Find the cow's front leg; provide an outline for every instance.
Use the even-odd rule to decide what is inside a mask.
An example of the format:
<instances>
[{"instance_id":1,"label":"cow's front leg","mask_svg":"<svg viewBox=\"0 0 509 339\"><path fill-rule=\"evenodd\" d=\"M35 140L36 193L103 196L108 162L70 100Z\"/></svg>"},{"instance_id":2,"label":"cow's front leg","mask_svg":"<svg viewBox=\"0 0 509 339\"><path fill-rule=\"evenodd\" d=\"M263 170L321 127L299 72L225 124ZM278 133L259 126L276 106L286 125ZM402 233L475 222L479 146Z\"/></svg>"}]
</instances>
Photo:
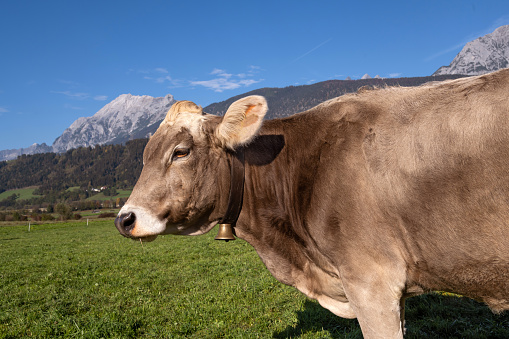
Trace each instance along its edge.
<instances>
[{"instance_id":1,"label":"cow's front leg","mask_svg":"<svg viewBox=\"0 0 509 339\"><path fill-rule=\"evenodd\" d=\"M357 289L353 293L349 293L348 297L350 301L350 305L356 314L363 334L364 338L403 338L404 330L404 325L402 317L402 312L404 315L404 309L401 309L399 300L390 299L380 295L384 291L373 291L365 290L361 291Z\"/></svg>"},{"instance_id":2,"label":"cow's front leg","mask_svg":"<svg viewBox=\"0 0 509 339\"><path fill-rule=\"evenodd\" d=\"M350 303L350 306L355 313L359 322L364 338L403 338L404 332L404 303L402 290L404 284L397 284L394 276L390 277L387 272L377 275L375 270L367 270L363 273L370 272L369 276L365 276L362 278L358 275L347 277L343 280L346 295Z\"/></svg>"}]
</instances>

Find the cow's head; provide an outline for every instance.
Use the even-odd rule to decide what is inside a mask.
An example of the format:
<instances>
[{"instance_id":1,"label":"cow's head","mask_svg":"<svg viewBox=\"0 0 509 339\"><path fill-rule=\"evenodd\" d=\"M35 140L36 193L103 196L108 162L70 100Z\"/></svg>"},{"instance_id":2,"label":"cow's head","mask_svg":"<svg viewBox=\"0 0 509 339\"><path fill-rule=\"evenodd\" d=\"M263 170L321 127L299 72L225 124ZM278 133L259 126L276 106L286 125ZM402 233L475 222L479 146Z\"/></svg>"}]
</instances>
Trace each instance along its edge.
<instances>
[{"instance_id":1,"label":"cow's head","mask_svg":"<svg viewBox=\"0 0 509 339\"><path fill-rule=\"evenodd\" d=\"M224 204L228 197L229 181L229 169L227 151L249 143L257 134L267 109L266 100L260 96L250 96L234 102L229 108L223 118L203 113L201 107L189 101L176 102L170 109L165 119L156 132L150 139L144 151L143 159L144 167L131 195L115 220L115 224L120 233L127 237L149 241L154 240L159 234L177 234L196 235L205 233L215 226L222 216Z\"/></svg>"}]
</instances>

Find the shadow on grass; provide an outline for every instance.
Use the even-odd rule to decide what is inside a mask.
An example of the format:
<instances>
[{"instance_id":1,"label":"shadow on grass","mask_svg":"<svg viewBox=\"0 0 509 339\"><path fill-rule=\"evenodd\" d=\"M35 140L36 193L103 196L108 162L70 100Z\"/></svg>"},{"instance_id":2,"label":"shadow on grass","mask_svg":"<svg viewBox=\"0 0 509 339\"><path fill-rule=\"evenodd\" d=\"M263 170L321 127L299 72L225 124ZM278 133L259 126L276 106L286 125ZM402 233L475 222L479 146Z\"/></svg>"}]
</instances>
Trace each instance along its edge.
<instances>
[{"instance_id":1,"label":"shadow on grass","mask_svg":"<svg viewBox=\"0 0 509 339\"><path fill-rule=\"evenodd\" d=\"M495 339L509 338L509 312L494 314L486 305L467 298L440 295L435 293L411 298L406 301L406 322L407 332L405 338L491 338ZM303 337L307 334L318 333L331 338L363 338L357 320L344 319L336 316L313 301L307 300L302 311L297 311L298 323L292 327L288 327L282 331L274 333L272 337L278 339Z\"/></svg>"},{"instance_id":2,"label":"shadow on grass","mask_svg":"<svg viewBox=\"0 0 509 339\"><path fill-rule=\"evenodd\" d=\"M292 327L289 326L285 329L279 332L273 333L273 338L279 339L288 338L294 338L299 337L308 333L318 333L322 332L325 336L327 331L330 338L363 338L357 320L345 319L336 316L332 313L322 307L316 302L310 300L306 300L303 311L297 311L298 323Z\"/></svg>"},{"instance_id":3,"label":"shadow on grass","mask_svg":"<svg viewBox=\"0 0 509 339\"><path fill-rule=\"evenodd\" d=\"M407 334L406 338L509 338L509 312L499 314L495 314L484 304L480 303L468 298L452 296L447 296L436 293L432 293L426 295L410 298L406 302L406 320Z\"/></svg>"}]
</instances>

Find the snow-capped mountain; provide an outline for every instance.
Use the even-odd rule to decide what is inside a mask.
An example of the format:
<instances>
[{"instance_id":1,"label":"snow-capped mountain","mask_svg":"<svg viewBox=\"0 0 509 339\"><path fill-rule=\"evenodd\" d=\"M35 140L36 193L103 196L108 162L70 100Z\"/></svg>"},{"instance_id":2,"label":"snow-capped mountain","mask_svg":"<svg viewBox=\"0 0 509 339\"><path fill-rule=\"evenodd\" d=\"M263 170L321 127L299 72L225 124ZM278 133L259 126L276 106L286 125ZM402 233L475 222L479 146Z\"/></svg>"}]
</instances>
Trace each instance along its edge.
<instances>
[{"instance_id":1,"label":"snow-capped mountain","mask_svg":"<svg viewBox=\"0 0 509 339\"><path fill-rule=\"evenodd\" d=\"M136 96L129 94L122 94L92 116L79 118L57 138L51 146L44 144L34 144L27 148L4 150L0 151L0 161L15 159L18 155L52 152L64 152L70 149L81 147L94 146L98 144L116 144L125 142L129 140L146 137L155 132L171 106L175 101L172 95L168 94L164 97Z\"/></svg>"},{"instance_id":2,"label":"snow-capped mountain","mask_svg":"<svg viewBox=\"0 0 509 339\"><path fill-rule=\"evenodd\" d=\"M498 27L493 33L491 33L467 43L459 54L453 60L449 66L441 66L433 75L455 74L474 75L478 75L488 73L500 69L505 68L509 66L509 25Z\"/></svg>"},{"instance_id":3,"label":"snow-capped mountain","mask_svg":"<svg viewBox=\"0 0 509 339\"><path fill-rule=\"evenodd\" d=\"M99 144L121 143L132 139L145 137L151 132L156 129L175 100L172 95L169 94L164 97L154 98L150 96L134 96L130 94L123 94L118 97L106 105L93 116L79 118L56 139L52 146L53 152L61 152L82 146L92 146Z\"/></svg>"}]
</instances>

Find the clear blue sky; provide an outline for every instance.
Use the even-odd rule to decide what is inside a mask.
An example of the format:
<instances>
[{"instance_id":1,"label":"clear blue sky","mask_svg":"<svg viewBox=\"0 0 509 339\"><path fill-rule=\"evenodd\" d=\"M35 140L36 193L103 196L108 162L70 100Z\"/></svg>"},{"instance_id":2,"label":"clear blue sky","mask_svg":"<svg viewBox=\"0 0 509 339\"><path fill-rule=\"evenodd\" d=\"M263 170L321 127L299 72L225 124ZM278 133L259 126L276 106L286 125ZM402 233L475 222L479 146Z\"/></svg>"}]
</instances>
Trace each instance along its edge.
<instances>
[{"instance_id":1,"label":"clear blue sky","mask_svg":"<svg viewBox=\"0 0 509 339\"><path fill-rule=\"evenodd\" d=\"M499 26L509 24L509 0L403 1L332 1L328 0L296 1L261 0L251 1L154 1L150 0L96 1L45 1L3 0L0 4L0 149L27 147L32 144L45 142L49 145L78 117L92 115L109 102L121 94L160 96L171 94L178 100L192 100L203 106L258 88L308 84L330 79L359 78L366 73L386 77L428 76L442 65L448 65L466 42L491 32Z\"/></svg>"}]
</instances>

